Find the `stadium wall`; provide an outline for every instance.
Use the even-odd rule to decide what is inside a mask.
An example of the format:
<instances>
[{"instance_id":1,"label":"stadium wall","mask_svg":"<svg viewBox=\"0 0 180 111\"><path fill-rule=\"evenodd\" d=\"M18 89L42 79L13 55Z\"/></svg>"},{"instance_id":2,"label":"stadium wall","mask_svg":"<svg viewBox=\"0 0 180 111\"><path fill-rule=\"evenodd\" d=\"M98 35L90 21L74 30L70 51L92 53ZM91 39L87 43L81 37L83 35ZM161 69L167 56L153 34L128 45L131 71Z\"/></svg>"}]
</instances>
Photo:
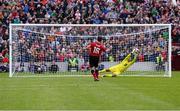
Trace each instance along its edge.
<instances>
[{"instance_id":1,"label":"stadium wall","mask_svg":"<svg viewBox=\"0 0 180 111\"><path fill-rule=\"evenodd\" d=\"M152 71L156 70L156 64L153 62L137 62L135 63L127 70L132 71ZM56 63L59 67L59 71L62 71L63 72L68 70L68 63L66 62L56 62ZM112 66L118 64L118 62L102 62L100 63L104 65L104 68L107 68ZM24 63L24 70L27 71L28 71L28 67L29 63L25 62L27 63ZM51 64L51 62L48 62L46 64L49 68ZM79 68L80 68L83 63L79 63ZM16 66L19 66L17 65L21 63L16 63ZM166 65L167 67L167 62Z\"/></svg>"}]
</instances>

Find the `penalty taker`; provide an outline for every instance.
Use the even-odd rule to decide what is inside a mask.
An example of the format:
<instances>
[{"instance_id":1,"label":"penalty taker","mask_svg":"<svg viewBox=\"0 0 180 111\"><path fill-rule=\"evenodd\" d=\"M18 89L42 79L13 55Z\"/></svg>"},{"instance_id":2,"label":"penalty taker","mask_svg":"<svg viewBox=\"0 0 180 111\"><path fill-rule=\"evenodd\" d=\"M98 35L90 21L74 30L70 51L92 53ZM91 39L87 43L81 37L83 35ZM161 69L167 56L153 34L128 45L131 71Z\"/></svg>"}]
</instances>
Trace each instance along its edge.
<instances>
[{"instance_id":1,"label":"penalty taker","mask_svg":"<svg viewBox=\"0 0 180 111\"><path fill-rule=\"evenodd\" d=\"M100 70L99 72L102 76L103 77L116 77L116 76L121 74L125 71L133 64L134 64L137 58L139 51L137 48L135 49L129 54L128 54L124 60L118 64L114 66L110 67L106 69ZM105 72L110 72L113 74L102 74Z\"/></svg>"}]
</instances>

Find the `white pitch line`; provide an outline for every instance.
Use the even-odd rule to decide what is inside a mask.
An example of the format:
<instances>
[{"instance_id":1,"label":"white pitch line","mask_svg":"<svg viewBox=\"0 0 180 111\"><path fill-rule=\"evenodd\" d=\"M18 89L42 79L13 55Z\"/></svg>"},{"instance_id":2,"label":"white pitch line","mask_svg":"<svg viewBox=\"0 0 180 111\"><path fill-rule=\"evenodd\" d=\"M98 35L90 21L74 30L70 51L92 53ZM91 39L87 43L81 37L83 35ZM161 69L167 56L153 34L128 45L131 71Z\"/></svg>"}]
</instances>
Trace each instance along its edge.
<instances>
[{"instance_id":1,"label":"white pitch line","mask_svg":"<svg viewBox=\"0 0 180 111\"><path fill-rule=\"evenodd\" d=\"M43 77L41 78L46 77L90 77L93 75L16 75L12 77L23 78L25 78L28 77L26 78L31 77ZM134 77L168 77L170 76L162 75L119 75L117 76L121 76Z\"/></svg>"}]
</instances>

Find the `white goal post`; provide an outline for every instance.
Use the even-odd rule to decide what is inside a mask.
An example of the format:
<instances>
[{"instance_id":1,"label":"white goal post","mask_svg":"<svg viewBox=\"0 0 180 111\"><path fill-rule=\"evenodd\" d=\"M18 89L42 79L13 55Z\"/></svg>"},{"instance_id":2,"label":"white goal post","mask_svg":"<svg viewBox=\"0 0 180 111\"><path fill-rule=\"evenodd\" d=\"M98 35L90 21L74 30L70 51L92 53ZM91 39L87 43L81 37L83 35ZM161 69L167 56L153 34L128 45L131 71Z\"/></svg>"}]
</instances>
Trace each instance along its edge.
<instances>
[{"instance_id":1,"label":"white goal post","mask_svg":"<svg viewBox=\"0 0 180 111\"><path fill-rule=\"evenodd\" d=\"M10 68L9 73L9 77L51 77L74 76L89 76L90 74L88 67L88 55L85 46L92 41L93 41L99 36L103 36L103 41L106 46L111 49L110 52L103 53L100 64L100 70L103 68L107 68L116 64L122 61L134 48L138 48L140 52L135 63L127 70L120 76L136 76L159 77L171 77L171 24L10 24L9 29L9 56L10 61L9 66ZM51 67L54 63L59 69L54 72ZM72 67L73 61L77 63ZM158 57L162 57L162 60L158 58ZM71 57L74 60L70 61Z\"/></svg>"}]
</instances>

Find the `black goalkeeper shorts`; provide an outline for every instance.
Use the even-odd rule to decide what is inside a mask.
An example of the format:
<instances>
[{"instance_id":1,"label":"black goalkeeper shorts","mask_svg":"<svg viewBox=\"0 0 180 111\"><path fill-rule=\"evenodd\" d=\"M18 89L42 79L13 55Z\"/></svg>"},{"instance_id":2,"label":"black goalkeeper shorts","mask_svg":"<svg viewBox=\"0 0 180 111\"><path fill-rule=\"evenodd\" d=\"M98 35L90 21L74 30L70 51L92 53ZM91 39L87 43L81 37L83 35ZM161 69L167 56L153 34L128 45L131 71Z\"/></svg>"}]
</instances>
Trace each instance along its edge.
<instances>
[{"instance_id":1,"label":"black goalkeeper shorts","mask_svg":"<svg viewBox=\"0 0 180 111\"><path fill-rule=\"evenodd\" d=\"M99 59L99 57L97 56L89 56L89 61L90 67L98 67Z\"/></svg>"}]
</instances>

